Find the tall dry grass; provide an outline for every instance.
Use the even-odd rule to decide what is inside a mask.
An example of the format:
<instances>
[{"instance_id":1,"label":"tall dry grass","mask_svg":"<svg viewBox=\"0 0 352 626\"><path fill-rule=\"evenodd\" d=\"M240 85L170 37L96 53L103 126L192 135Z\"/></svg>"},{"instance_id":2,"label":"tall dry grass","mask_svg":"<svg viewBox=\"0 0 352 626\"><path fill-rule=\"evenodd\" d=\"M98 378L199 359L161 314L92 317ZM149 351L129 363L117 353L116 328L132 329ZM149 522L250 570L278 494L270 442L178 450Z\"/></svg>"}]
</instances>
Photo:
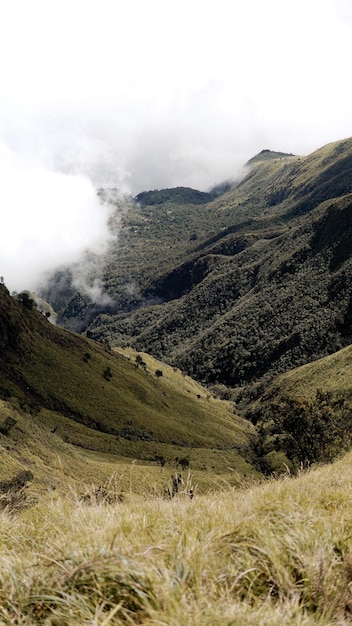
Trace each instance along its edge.
<instances>
[{"instance_id":1,"label":"tall dry grass","mask_svg":"<svg viewBox=\"0 0 352 626\"><path fill-rule=\"evenodd\" d=\"M349 624L352 620L352 455L347 456L334 464L313 470L294 478L287 477L255 486L224 490L207 496L165 498L127 494L123 501L115 504L83 502L73 493L48 497L20 512L2 511L0 520L0 623L8 625L96 626L145 624L159 626L191 626L316 625Z\"/></svg>"}]
</instances>

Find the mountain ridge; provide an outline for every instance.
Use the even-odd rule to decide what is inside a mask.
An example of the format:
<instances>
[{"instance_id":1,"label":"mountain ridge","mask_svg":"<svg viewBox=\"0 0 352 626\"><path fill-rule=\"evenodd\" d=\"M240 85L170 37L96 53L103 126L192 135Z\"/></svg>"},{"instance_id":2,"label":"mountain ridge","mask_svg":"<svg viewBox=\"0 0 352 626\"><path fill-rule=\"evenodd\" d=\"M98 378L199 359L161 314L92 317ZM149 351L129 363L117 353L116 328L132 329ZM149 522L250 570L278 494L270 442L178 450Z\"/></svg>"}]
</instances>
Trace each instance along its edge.
<instances>
[{"instance_id":1,"label":"mountain ridge","mask_svg":"<svg viewBox=\"0 0 352 626\"><path fill-rule=\"evenodd\" d=\"M168 270L159 269L139 286L140 300L128 310L98 315L88 328L89 334L98 339L106 338L113 345L134 345L137 349L151 352L157 357L183 369L192 376L209 384L225 384L233 387L256 383L264 376L276 374L332 352L348 344L352 337L349 323L352 293L349 287L349 277L351 273L350 230L351 194L345 193L351 183L352 139L327 145L307 157L289 156L256 163L236 187L202 208L207 213L229 219L229 225L215 231L213 235L186 242L182 261L177 265L177 256ZM136 239L148 249L151 239L144 240L142 227ZM178 209L185 219L193 209ZM162 237L158 242L159 254L162 249ZM164 223L166 231L170 221ZM121 252L122 263L125 248ZM335 192L343 194L332 197Z\"/></svg>"}]
</instances>

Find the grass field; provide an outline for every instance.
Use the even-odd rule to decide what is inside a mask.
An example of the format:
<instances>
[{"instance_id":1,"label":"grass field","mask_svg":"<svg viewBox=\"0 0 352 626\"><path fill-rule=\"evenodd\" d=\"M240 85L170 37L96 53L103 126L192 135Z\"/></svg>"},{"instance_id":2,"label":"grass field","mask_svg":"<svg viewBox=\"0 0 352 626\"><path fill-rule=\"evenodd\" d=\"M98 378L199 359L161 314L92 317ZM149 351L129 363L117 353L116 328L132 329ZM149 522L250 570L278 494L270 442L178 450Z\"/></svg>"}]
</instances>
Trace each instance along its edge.
<instances>
[{"instance_id":1,"label":"grass field","mask_svg":"<svg viewBox=\"0 0 352 626\"><path fill-rule=\"evenodd\" d=\"M39 499L17 513L5 510L1 513L0 562L0 624L26 626L34 624L78 626L95 625L149 624L156 626L231 626L342 625L350 623L352 618L352 543L351 454L331 465L314 469L295 478L289 477L233 488L227 486L213 494L188 496L180 494L173 498L127 493L123 501L112 504L91 500L83 503L72 489L64 496L53 493Z\"/></svg>"}]
</instances>

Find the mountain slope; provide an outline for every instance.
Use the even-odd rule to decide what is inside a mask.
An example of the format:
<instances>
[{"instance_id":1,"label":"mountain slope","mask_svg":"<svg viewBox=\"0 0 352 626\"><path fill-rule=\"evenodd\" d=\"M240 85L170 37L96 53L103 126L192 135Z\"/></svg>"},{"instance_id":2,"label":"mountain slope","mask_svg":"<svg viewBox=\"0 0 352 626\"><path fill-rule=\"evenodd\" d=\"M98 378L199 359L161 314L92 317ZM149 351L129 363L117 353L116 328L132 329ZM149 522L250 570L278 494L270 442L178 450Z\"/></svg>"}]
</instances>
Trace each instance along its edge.
<instances>
[{"instance_id":1,"label":"mountain slope","mask_svg":"<svg viewBox=\"0 0 352 626\"><path fill-rule=\"evenodd\" d=\"M318 388L330 393L343 393L348 398L352 399L352 380L350 374L350 369L352 358L352 346L349 346L333 354L322 358L293 370L282 375L275 382L275 386L280 388L286 393L302 395L314 396Z\"/></svg>"},{"instance_id":2,"label":"mountain slope","mask_svg":"<svg viewBox=\"0 0 352 626\"><path fill-rule=\"evenodd\" d=\"M272 183L283 163L294 163L297 157L291 157L272 159L261 164L259 170L252 168L246 178L245 184L237 183L234 190L226 185L220 187L220 193L214 193L211 201L204 204L195 202L197 192L190 190L180 200L179 189L146 192L147 203L149 195L159 200L156 204L145 204L134 199L123 201L115 197L112 190L100 190L99 195L104 202L112 203L115 209L115 215L112 221L112 237L108 253L104 257L96 258L90 257L88 263L89 271L85 281L93 286L97 280L111 299L108 304L94 303L86 293L73 284L73 277L80 267L61 270L52 276L42 293L59 314L59 323L70 329L80 331L86 330L98 314L103 312L112 315L127 312L169 297L168 293L159 295L158 285L174 273L179 274L178 268L187 265L192 267L199 257L204 257L207 248L229 234L240 232L250 224L255 224L267 203L260 185ZM176 290L172 284L171 295L177 297L190 287L190 283L183 285L185 272L181 271L180 284Z\"/></svg>"},{"instance_id":3,"label":"mountain slope","mask_svg":"<svg viewBox=\"0 0 352 626\"><path fill-rule=\"evenodd\" d=\"M227 212L236 204L237 212L233 210L234 223L196 246L184 262L165 274L154 278L147 291L150 298L166 300L125 314L98 316L89 328L95 338L107 337L112 344L131 344L179 367L197 379L212 383L240 386L257 381L267 374L274 375L338 350L352 340L351 317L352 288L351 233L352 197L348 192L351 186L352 139L325 147L306 158L288 157L258 161L238 187L210 204L213 215ZM246 221L240 217L245 215L244 205L248 208Z\"/></svg>"},{"instance_id":4,"label":"mountain slope","mask_svg":"<svg viewBox=\"0 0 352 626\"><path fill-rule=\"evenodd\" d=\"M313 463L329 461L352 447L352 382L350 372L350 366L352 354L352 346L348 346L340 351L277 376L266 388L260 397L251 402L247 408L247 415L256 425L260 437L256 450L258 467L267 472L282 470L291 464L297 468Z\"/></svg>"},{"instance_id":5,"label":"mountain slope","mask_svg":"<svg viewBox=\"0 0 352 626\"><path fill-rule=\"evenodd\" d=\"M4 285L0 285L0 396L2 403L0 430L0 444L9 451L6 455L9 465L19 454L25 466L35 454L36 444L32 430L45 432L47 440L46 455L53 457L45 465L56 464L54 451L65 450L65 458L70 457L68 446L73 460L77 449L108 455L106 462L112 463L124 457L126 461L136 459L152 462L162 455L169 464L186 455L192 466L200 468L214 458L217 471L232 464L241 472L252 471L243 457L253 438L255 432L249 423L235 415L231 404L215 400L210 393L178 373L172 385L163 375L162 364L153 363L148 368L141 355L126 355L118 354L90 340L52 325L36 309L32 300L27 297L12 298ZM24 441L14 423L6 433L6 417L20 423L20 431L27 432ZM40 456L42 460L45 448L42 440ZM25 452L30 440L32 449Z\"/></svg>"},{"instance_id":6,"label":"mountain slope","mask_svg":"<svg viewBox=\"0 0 352 626\"><path fill-rule=\"evenodd\" d=\"M195 204L194 191L177 190L147 194L141 198L157 204L130 203L124 217L118 245L112 247L105 260L104 270L99 275L113 301L106 308L96 308L86 297L68 290L62 300L59 282L54 279L48 294L58 303L61 323L87 331L88 335L116 346L129 344L179 368L201 381L239 387L239 395L252 394L258 383L265 386L265 379L336 351L352 341L351 221L352 209L352 138L327 145L304 158L265 151L251 160L241 180L209 202Z\"/></svg>"}]
</instances>

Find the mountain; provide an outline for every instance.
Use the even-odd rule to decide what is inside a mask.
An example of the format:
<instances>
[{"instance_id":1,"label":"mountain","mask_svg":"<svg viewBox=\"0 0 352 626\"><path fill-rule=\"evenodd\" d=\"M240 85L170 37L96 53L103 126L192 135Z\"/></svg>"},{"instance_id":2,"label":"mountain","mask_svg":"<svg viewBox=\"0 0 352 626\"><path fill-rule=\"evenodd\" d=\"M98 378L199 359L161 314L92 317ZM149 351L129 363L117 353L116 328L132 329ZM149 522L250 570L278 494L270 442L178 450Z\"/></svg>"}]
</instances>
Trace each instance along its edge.
<instances>
[{"instance_id":1,"label":"mountain","mask_svg":"<svg viewBox=\"0 0 352 626\"><path fill-rule=\"evenodd\" d=\"M328 145L305 158L265 150L249 161L244 178L209 198L184 188L147 192L138 199L117 205L111 228L124 221L106 257L90 258L90 282L103 288L100 304L75 289L73 277L76 268L68 268L53 276L46 290L62 324L81 329L82 335L53 324L54 309L29 291L12 297L0 280L0 509L3 527L2 594L0 613L6 623L96 622L98 612L103 621L179 623L230 623L350 623L352 610L351 595L350 482L351 452L328 466L321 466L352 447L352 341L351 221L352 215L352 139ZM282 479L263 481L263 473L276 477L284 471ZM206 387L187 375L187 371L208 382ZM147 349L171 363L163 362L141 350Z\"/></svg>"},{"instance_id":2,"label":"mountain","mask_svg":"<svg viewBox=\"0 0 352 626\"><path fill-rule=\"evenodd\" d=\"M141 353L114 351L87 338L53 325L38 309L28 293L11 296L4 285L0 283L0 416L1 474L6 478L25 468L30 470L41 483L58 481L56 469L61 467L61 480L85 482L108 476L135 460L145 470L162 465L175 468L176 459L186 459L183 465L204 474L205 466L212 475L230 472L228 466L235 467L238 473L256 473L247 458L255 434L253 426L235 414L232 403L219 401L196 382Z\"/></svg>"},{"instance_id":3,"label":"mountain","mask_svg":"<svg viewBox=\"0 0 352 626\"><path fill-rule=\"evenodd\" d=\"M331 353L349 344L352 338L351 224L352 208L352 138L327 145L306 157L264 151L250 161L241 180L209 202L196 204L192 189L180 199L180 190L159 192L157 205L131 201L125 213L119 239L106 256L103 269L98 276L112 300L104 310L91 303L86 295L59 288L66 281L54 276L47 294L56 308L59 303L59 321L69 327L75 327L98 340L108 341L112 346L131 345L183 370L193 377L208 384L237 387L240 396L266 384L266 379Z\"/></svg>"},{"instance_id":4,"label":"mountain","mask_svg":"<svg viewBox=\"0 0 352 626\"><path fill-rule=\"evenodd\" d=\"M322 440L322 451L289 448L293 426L280 420L278 413L302 414L304 433L310 414L319 424L323 415L334 430L341 449L350 442L347 425L348 399L323 388L318 381L314 384L313 410L309 400L289 394L282 398L275 382L279 376L333 354L352 343L352 194L352 138L322 147L306 157L263 151L247 163L242 177L209 201L184 188L151 192L116 208L116 215L123 215L119 238L96 267L91 280L99 280L111 299L109 305L99 309L87 296L72 289L69 272L53 277L48 290L49 299L58 310L60 323L80 330L90 337L114 347L132 346L136 350L146 352L204 384L219 396L236 402L236 411L256 425L260 441L255 452L261 470L267 471L286 463L328 459L338 451L334 443ZM275 425L270 422L270 411L277 414ZM272 397L266 395L273 388Z\"/></svg>"}]
</instances>

